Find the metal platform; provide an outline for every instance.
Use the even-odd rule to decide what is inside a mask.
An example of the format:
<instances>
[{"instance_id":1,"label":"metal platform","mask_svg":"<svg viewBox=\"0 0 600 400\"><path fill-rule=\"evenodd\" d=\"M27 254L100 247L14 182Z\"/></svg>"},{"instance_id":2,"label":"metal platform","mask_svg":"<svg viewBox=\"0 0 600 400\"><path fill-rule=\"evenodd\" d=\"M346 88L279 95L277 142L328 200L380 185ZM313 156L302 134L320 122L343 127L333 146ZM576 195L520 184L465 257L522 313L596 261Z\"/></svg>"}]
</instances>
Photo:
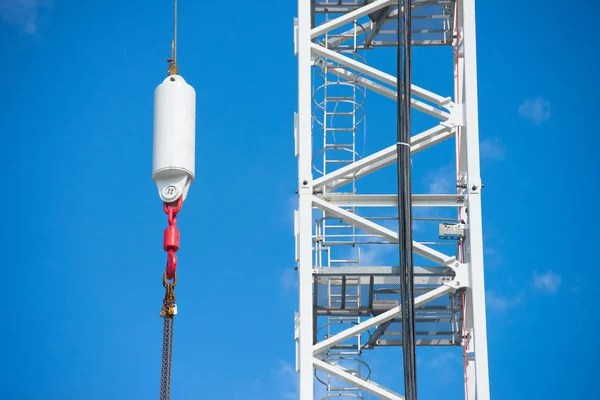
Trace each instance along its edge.
<instances>
[{"instance_id":1,"label":"metal platform","mask_svg":"<svg viewBox=\"0 0 600 400\"><path fill-rule=\"evenodd\" d=\"M452 45L455 32L455 12L456 0L413 0L412 12L413 24L412 34L413 46L448 46ZM342 49L350 47L343 42L352 38L356 35L360 37L358 49L364 49L387 46L397 46L398 25L397 20L398 7L394 5L377 10L360 19L355 29L340 31L335 34L329 34L328 48L333 49L337 48ZM318 22L321 14L325 14L330 18L349 13L374 2L374 0L312 0L313 19Z\"/></svg>"},{"instance_id":2,"label":"metal platform","mask_svg":"<svg viewBox=\"0 0 600 400\"><path fill-rule=\"evenodd\" d=\"M316 316L345 317L365 317L379 315L399 305L399 274L398 267L362 267L346 267L320 268L313 276L313 291ZM461 311L462 307L462 290L443 296L418 308L416 312L416 344L422 346L459 346L462 323ZM377 346L400 346L402 342L401 317L379 326L363 339L362 349L372 349ZM454 276L452 269L441 267L415 267L415 295L418 296L429 292L442 284L451 280Z\"/></svg>"}]
</instances>

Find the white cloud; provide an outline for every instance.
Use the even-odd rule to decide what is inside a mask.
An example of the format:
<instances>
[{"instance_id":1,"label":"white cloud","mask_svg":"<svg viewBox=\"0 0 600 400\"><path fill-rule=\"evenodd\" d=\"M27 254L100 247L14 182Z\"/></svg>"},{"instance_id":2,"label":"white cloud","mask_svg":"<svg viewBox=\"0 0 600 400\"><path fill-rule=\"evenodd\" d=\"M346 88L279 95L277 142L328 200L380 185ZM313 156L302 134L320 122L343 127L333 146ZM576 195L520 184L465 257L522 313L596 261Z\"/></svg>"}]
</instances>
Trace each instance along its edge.
<instances>
[{"instance_id":1,"label":"white cloud","mask_svg":"<svg viewBox=\"0 0 600 400\"><path fill-rule=\"evenodd\" d=\"M42 9L47 8L51 6L51 0L0 0L0 16L6 23L20 26L25 33L31 34L35 34L37 30L38 22Z\"/></svg>"},{"instance_id":2,"label":"white cloud","mask_svg":"<svg viewBox=\"0 0 600 400\"><path fill-rule=\"evenodd\" d=\"M540 274L535 271L533 273L533 283L535 288L541 291L546 293L553 294L557 293L561 284L562 280L561 276L552 271L548 271L544 273Z\"/></svg>"},{"instance_id":3,"label":"white cloud","mask_svg":"<svg viewBox=\"0 0 600 400\"><path fill-rule=\"evenodd\" d=\"M393 257L395 251L397 251L397 246L391 245L374 245L369 247L361 246L360 251L360 262L362 266L375 266L390 265L392 264L391 257Z\"/></svg>"},{"instance_id":4,"label":"white cloud","mask_svg":"<svg viewBox=\"0 0 600 400\"><path fill-rule=\"evenodd\" d=\"M428 174L426 178L426 182L428 185L428 193L433 194L456 193L456 174L454 165L446 165L448 166L441 167L438 171Z\"/></svg>"},{"instance_id":5,"label":"white cloud","mask_svg":"<svg viewBox=\"0 0 600 400\"><path fill-rule=\"evenodd\" d=\"M346 260L349 262L343 263L331 263L335 266L355 266L360 254L360 266L388 266L394 264L394 256L397 252L397 245L377 245L357 245L356 247L346 246L332 246L329 255L332 259L340 260ZM376 241L382 239L372 238Z\"/></svg>"},{"instance_id":6,"label":"white cloud","mask_svg":"<svg viewBox=\"0 0 600 400\"><path fill-rule=\"evenodd\" d=\"M428 188L429 193L434 194L440 194L447 193L452 189L450 189L453 185L454 180L451 179L447 176L442 175L438 175L433 177L429 184L429 190Z\"/></svg>"},{"instance_id":7,"label":"white cloud","mask_svg":"<svg viewBox=\"0 0 600 400\"><path fill-rule=\"evenodd\" d=\"M533 125L538 125L550 119L551 113L551 105L549 101L539 96L534 99L527 99L519 106L518 111L519 115L524 118L529 120Z\"/></svg>"},{"instance_id":8,"label":"white cloud","mask_svg":"<svg viewBox=\"0 0 600 400\"><path fill-rule=\"evenodd\" d=\"M522 303L522 293L515 296L504 296L496 292L491 290L486 290L486 304L491 310L500 311L505 311L512 308L516 307Z\"/></svg>"},{"instance_id":9,"label":"white cloud","mask_svg":"<svg viewBox=\"0 0 600 400\"><path fill-rule=\"evenodd\" d=\"M487 139L483 140L480 144L480 154L482 159L492 161L498 161L503 160L506 153L507 148L498 137L494 137Z\"/></svg>"}]
</instances>

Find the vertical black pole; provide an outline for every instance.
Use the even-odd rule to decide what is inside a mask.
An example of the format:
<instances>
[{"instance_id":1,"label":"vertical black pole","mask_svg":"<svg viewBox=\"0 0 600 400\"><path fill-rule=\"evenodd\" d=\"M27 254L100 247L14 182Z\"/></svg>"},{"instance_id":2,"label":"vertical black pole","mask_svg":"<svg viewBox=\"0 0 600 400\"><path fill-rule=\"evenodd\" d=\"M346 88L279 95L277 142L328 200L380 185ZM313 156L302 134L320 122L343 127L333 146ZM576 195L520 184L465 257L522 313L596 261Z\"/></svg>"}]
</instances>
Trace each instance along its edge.
<instances>
[{"instance_id":1,"label":"vertical black pole","mask_svg":"<svg viewBox=\"0 0 600 400\"><path fill-rule=\"evenodd\" d=\"M402 337L405 392L405 400L417 400L416 373L416 355L414 317L414 279L412 233L411 151L410 147L411 83L411 0L403 0L403 11L399 0L398 9L398 49L397 62L398 124L397 128L398 180L399 260L400 258Z\"/></svg>"}]
</instances>

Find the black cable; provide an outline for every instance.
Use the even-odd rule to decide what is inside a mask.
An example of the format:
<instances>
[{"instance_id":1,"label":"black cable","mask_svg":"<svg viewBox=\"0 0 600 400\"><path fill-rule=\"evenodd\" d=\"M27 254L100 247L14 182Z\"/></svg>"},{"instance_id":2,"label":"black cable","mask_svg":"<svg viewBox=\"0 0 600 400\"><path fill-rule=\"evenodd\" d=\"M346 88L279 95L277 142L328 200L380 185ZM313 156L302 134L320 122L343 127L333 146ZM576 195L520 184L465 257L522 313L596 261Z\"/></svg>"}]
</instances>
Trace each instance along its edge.
<instances>
[{"instance_id":1,"label":"black cable","mask_svg":"<svg viewBox=\"0 0 600 400\"><path fill-rule=\"evenodd\" d=\"M398 42L397 65L397 98L398 106L397 113L398 121L397 125L398 181L398 203L400 277L403 357L404 373L405 395L406 400L417 400L416 355L414 309L414 279L412 233L411 151L410 147L411 83L411 21L412 17L411 8L411 0L403 0L404 13L401 13L400 0L398 6L398 23L397 36Z\"/></svg>"}]
</instances>

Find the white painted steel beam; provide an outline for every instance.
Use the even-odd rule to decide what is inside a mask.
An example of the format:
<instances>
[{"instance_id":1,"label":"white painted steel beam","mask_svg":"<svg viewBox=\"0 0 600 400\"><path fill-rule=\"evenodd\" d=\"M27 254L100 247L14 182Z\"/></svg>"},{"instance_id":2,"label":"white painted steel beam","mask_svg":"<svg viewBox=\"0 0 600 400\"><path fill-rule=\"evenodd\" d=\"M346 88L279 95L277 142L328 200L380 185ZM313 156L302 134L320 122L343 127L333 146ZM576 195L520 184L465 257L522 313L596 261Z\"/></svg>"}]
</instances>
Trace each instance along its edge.
<instances>
[{"instance_id":1,"label":"white painted steel beam","mask_svg":"<svg viewBox=\"0 0 600 400\"><path fill-rule=\"evenodd\" d=\"M313 204L320 209L325 211L339 218L343 221L353 225L368 232L381 237L393 243L398 243L398 234L391 230L375 223L369 220L325 201L313 195ZM413 250L415 254L426 258L440 265L449 265L455 262L456 258L453 256L449 256L442 253L418 242L413 241Z\"/></svg>"},{"instance_id":2,"label":"white painted steel beam","mask_svg":"<svg viewBox=\"0 0 600 400\"><path fill-rule=\"evenodd\" d=\"M349 372L344 368L339 365L335 366L313 357L313 362L316 367L330 375L334 376L384 400L404 400L404 397L381 386L370 380L368 381L364 380Z\"/></svg>"},{"instance_id":3,"label":"white painted steel beam","mask_svg":"<svg viewBox=\"0 0 600 400\"><path fill-rule=\"evenodd\" d=\"M373 275L373 285L392 285L399 288L399 271L394 275ZM440 275L422 275L418 276L419 284L424 285L433 285L431 286L439 285ZM357 283L359 282L364 285L369 285L371 281L371 276L366 275L358 277L359 276L355 274L351 273L345 273L345 275L351 275L353 282ZM329 276L326 274L317 274L323 276ZM332 269L336 269L339 267L329 267ZM352 309L348 309L347 311L352 312ZM338 277L342 273L338 273Z\"/></svg>"},{"instance_id":4,"label":"white painted steel beam","mask_svg":"<svg viewBox=\"0 0 600 400\"><path fill-rule=\"evenodd\" d=\"M393 100L397 100L397 91L384 86L373 81L357 75L345 69L337 67L333 67L328 69L328 71L337 76L353 82L354 80L367 88L375 92ZM418 100L411 98L411 107L417 110L441 120L447 120L450 118L450 114L437 108Z\"/></svg>"},{"instance_id":5,"label":"white painted steel beam","mask_svg":"<svg viewBox=\"0 0 600 400\"><path fill-rule=\"evenodd\" d=\"M313 345L313 354L317 355L322 352L359 334L375 327L382 323L397 317L401 314L401 307L397 306L377 316L371 318L354 326L336 334L324 340ZM431 291L415 298L415 309L444 295L454 290L447 286L443 285L434 289Z\"/></svg>"},{"instance_id":6,"label":"white painted steel beam","mask_svg":"<svg viewBox=\"0 0 600 400\"><path fill-rule=\"evenodd\" d=\"M342 194L329 193L326 195L318 197L334 205L344 207L398 207L397 194L360 195ZM449 194L412 194L412 207L459 207L465 204L465 195Z\"/></svg>"},{"instance_id":7,"label":"white painted steel beam","mask_svg":"<svg viewBox=\"0 0 600 400\"><path fill-rule=\"evenodd\" d=\"M354 174L354 178L358 179L394 163L397 159L397 149L396 144L386 148L361 159L355 162L316 179L313 183L315 190L327 185L337 187L347 182ZM424 150L453 136L453 131L450 127L440 124L426 131L411 137L411 155Z\"/></svg>"},{"instance_id":8,"label":"white painted steel beam","mask_svg":"<svg viewBox=\"0 0 600 400\"><path fill-rule=\"evenodd\" d=\"M383 26L387 21L391 14L394 6L389 6L381 12L377 21L375 21L375 25L369 34L365 36L363 44L367 48L371 46L372 42L375 37L379 33ZM396 15L398 10L398 9L395 10Z\"/></svg>"},{"instance_id":9,"label":"white painted steel beam","mask_svg":"<svg viewBox=\"0 0 600 400\"><path fill-rule=\"evenodd\" d=\"M327 40L327 45L334 47L346 41L351 40L356 36L369 32L373 27L373 23L369 22L365 24L357 25L353 28Z\"/></svg>"},{"instance_id":10,"label":"white painted steel beam","mask_svg":"<svg viewBox=\"0 0 600 400\"><path fill-rule=\"evenodd\" d=\"M443 124L438 125L418 134L411 137L411 153L414 154L418 152L422 151L435 145L455 135L452 128Z\"/></svg>"},{"instance_id":11,"label":"white painted steel beam","mask_svg":"<svg viewBox=\"0 0 600 400\"><path fill-rule=\"evenodd\" d=\"M372 164L387 158L392 155L396 158L396 144L363 158L362 159L323 176L314 180L313 187L317 189L326 185L340 178L342 178Z\"/></svg>"},{"instance_id":12,"label":"white painted steel beam","mask_svg":"<svg viewBox=\"0 0 600 400\"><path fill-rule=\"evenodd\" d=\"M473 324L473 346L475 354L475 376L468 379L475 379L476 400L490 400L490 394L488 364L487 335L484 278L483 242L482 224L480 163L478 117L477 67L475 11L475 0L463 0L461 5L463 22L464 80L463 85L466 150L468 199L469 203L468 218L467 241L470 284L467 294L471 301Z\"/></svg>"},{"instance_id":13,"label":"white painted steel beam","mask_svg":"<svg viewBox=\"0 0 600 400\"><path fill-rule=\"evenodd\" d=\"M313 39L330 31L358 19L384 7L397 3L397 0L378 0L374 2L338 17L312 29L310 38Z\"/></svg>"},{"instance_id":14,"label":"white painted steel beam","mask_svg":"<svg viewBox=\"0 0 600 400\"><path fill-rule=\"evenodd\" d=\"M313 204L320 209L323 210L332 215L339 218L346 223L351 224L370 233L381 237L391 242L396 243L398 242L398 234L395 232L376 223L330 203L313 195Z\"/></svg>"},{"instance_id":15,"label":"white painted steel beam","mask_svg":"<svg viewBox=\"0 0 600 400\"><path fill-rule=\"evenodd\" d=\"M340 267L324 267L316 269L314 273L321 275L338 275L342 274L355 275L366 275L364 276L369 279L369 275L390 275L391 278L397 279L399 272L399 266L354 266L348 267L342 266ZM414 275L428 275L441 276L445 275L449 268L447 267L419 266L414 266Z\"/></svg>"},{"instance_id":16,"label":"white painted steel beam","mask_svg":"<svg viewBox=\"0 0 600 400\"><path fill-rule=\"evenodd\" d=\"M326 277L329 276L351 275L356 282L365 285L369 285L372 279L374 285L398 285L398 279L400 272L398 266L354 266L352 267L335 267L319 268L314 270L315 274ZM452 278L448 271L449 267L430 267L414 266L414 275L419 278L419 283L423 285L439 285L440 277L445 277Z\"/></svg>"},{"instance_id":17,"label":"white painted steel beam","mask_svg":"<svg viewBox=\"0 0 600 400\"><path fill-rule=\"evenodd\" d=\"M325 48L315 43L311 43L311 48L313 53L327 58L333 61L354 69L364 74L380 81L393 87L396 87L397 81L396 77L360 62ZM411 93L415 96L439 105L444 105L449 102L449 98L443 97L425 89L419 87L415 85L411 85Z\"/></svg>"},{"instance_id":18,"label":"white painted steel beam","mask_svg":"<svg viewBox=\"0 0 600 400\"><path fill-rule=\"evenodd\" d=\"M310 43L311 17L311 2L307 0L298 0L298 8L297 31L298 83L298 124L297 128L298 178L298 257L297 263L299 296L298 301L299 332L297 336L296 349L296 370L299 374L299 400L313 400L314 385L312 355L313 321L312 270L312 203L311 199L313 190L312 185L312 70Z\"/></svg>"},{"instance_id":19,"label":"white painted steel beam","mask_svg":"<svg viewBox=\"0 0 600 400\"><path fill-rule=\"evenodd\" d=\"M443 265L449 265L455 263L457 257L453 256L449 256L431 248L417 241L413 241L413 249L414 253L418 255L428 259L438 264Z\"/></svg>"},{"instance_id":20,"label":"white painted steel beam","mask_svg":"<svg viewBox=\"0 0 600 400\"><path fill-rule=\"evenodd\" d=\"M411 154L414 154L424 150L453 136L455 136L453 130L443 125L439 125L420 134L416 135L411 138ZM357 180L363 177L395 163L397 159L395 151L394 154L374 163L370 164L359 170L354 174L354 178ZM337 179L327 186L336 187L340 187L345 184L347 184L352 176L347 176Z\"/></svg>"}]
</instances>

